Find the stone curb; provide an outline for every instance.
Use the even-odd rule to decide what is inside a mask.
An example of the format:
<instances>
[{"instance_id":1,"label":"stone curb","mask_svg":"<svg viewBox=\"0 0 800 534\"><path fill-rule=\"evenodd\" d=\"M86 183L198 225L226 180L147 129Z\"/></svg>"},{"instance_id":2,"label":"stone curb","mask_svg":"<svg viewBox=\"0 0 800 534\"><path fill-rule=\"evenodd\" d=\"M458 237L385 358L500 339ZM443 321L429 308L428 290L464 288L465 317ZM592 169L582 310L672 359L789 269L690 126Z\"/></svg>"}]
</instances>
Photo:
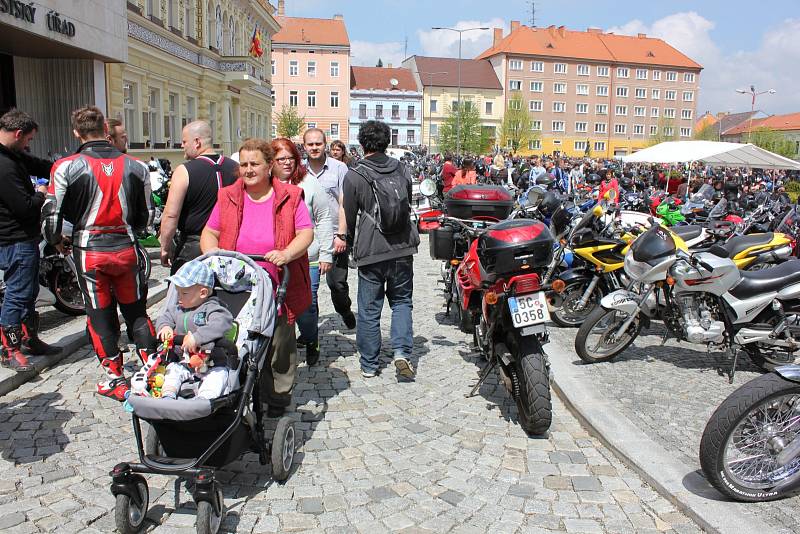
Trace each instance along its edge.
<instances>
[{"instance_id":1,"label":"stone curb","mask_svg":"<svg viewBox=\"0 0 800 534\"><path fill-rule=\"evenodd\" d=\"M708 484L702 474L674 458L667 450L649 437L616 408L614 404L598 396L593 388L576 372L577 368L572 362L579 358L575 354L553 346L548 352L553 376L552 384L555 391L568 408L595 436L664 497L707 532L723 534L739 534L743 532L771 532L773 528L756 518L743 512L741 508L747 505L722 500L722 496Z\"/></svg>"},{"instance_id":2,"label":"stone curb","mask_svg":"<svg viewBox=\"0 0 800 534\"><path fill-rule=\"evenodd\" d=\"M0 396L4 396L24 384L36 378L44 370L54 366L89 342L85 332L85 320L82 320L55 335L44 333L41 337L45 342L62 347L62 351L58 355L30 358L34 364L35 370L27 373L14 373L0 380ZM150 288L147 303L148 308L162 300L166 295L168 284L162 281L159 285ZM122 318L120 314L120 322Z\"/></svg>"}]
</instances>

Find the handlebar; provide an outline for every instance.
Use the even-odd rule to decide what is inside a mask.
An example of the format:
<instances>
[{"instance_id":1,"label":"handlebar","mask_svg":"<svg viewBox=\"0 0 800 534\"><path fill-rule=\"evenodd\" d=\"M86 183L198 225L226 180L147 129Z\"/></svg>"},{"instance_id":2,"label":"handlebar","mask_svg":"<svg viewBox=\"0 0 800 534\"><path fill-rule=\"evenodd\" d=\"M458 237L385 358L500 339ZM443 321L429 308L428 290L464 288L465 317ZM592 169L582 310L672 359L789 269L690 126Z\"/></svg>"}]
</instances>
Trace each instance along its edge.
<instances>
[{"instance_id":1,"label":"handlebar","mask_svg":"<svg viewBox=\"0 0 800 534\"><path fill-rule=\"evenodd\" d=\"M285 300L290 279L290 273L287 265L285 265L280 268L281 274L281 278L280 283L276 291L276 303L278 308L281 307ZM262 255L244 254L249 258L255 261L266 261Z\"/></svg>"},{"instance_id":2,"label":"handlebar","mask_svg":"<svg viewBox=\"0 0 800 534\"><path fill-rule=\"evenodd\" d=\"M446 222L454 223L470 233L479 234L498 222L493 221L487 221L472 219L463 219L447 216L440 216L439 219L440 224ZM474 222L484 223L486 224L486 228L479 229L466 223L476 223Z\"/></svg>"}]
</instances>

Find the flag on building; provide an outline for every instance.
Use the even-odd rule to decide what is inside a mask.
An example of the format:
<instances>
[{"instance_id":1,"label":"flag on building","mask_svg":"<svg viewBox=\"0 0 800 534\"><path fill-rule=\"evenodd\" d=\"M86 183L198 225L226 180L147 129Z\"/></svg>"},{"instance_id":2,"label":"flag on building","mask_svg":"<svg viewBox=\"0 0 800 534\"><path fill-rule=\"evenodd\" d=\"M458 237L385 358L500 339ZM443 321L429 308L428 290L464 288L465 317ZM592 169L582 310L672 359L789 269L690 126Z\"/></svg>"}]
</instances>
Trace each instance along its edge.
<instances>
[{"instance_id":1,"label":"flag on building","mask_svg":"<svg viewBox=\"0 0 800 534\"><path fill-rule=\"evenodd\" d=\"M253 57L259 58L263 56L262 38L261 31L256 25L253 35L251 39L251 43L249 53Z\"/></svg>"}]
</instances>

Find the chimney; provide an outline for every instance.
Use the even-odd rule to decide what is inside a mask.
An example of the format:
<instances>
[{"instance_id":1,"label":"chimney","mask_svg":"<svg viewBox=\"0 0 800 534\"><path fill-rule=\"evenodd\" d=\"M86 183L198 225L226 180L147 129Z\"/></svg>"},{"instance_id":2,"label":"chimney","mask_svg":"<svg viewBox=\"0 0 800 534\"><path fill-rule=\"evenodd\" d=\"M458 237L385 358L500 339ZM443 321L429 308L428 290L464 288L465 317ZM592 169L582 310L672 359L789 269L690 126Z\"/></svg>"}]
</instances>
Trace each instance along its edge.
<instances>
[{"instance_id":1,"label":"chimney","mask_svg":"<svg viewBox=\"0 0 800 534\"><path fill-rule=\"evenodd\" d=\"M493 41L493 47L498 45L503 38L503 32L502 28L494 28Z\"/></svg>"},{"instance_id":2,"label":"chimney","mask_svg":"<svg viewBox=\"0 0 800 534\"><path fill-rule=\"evenodd\" d=\"M642 39L647 37L647 34L643 33L638 33L637 36L638 38Z\"/></svg>"},{"instance_id":3,"label":"chimney","mask_svg":"<svg viewBox=\"0 0 800 534\"><path fill-rule=\"evenodd\" d=\"M565 26L560 26L558 29L559 36L560 35L563 39L565 36Z\"/></svg>"},{"instance_id":4,"label":"chimney","mask_svg":"<svg viewBox=\"0 0 800 534\"><path fill-rule=\"evenodd\" d=\"M521 22L513 20L510 23L510 30L512 33L519 28Z\"/></svg>"},{"instance_id":5,"label":"chimney","mask_svg":"<svg viewBox=\"0 0 800 534\"><path fill-rule=\"evenodd\" d=\"M599 28L589 27L587 30L588 33L598 34L602 33L602 30Z\"/></svg>"},{"instance_id":6,"label":"chimney","mask_svg":"<svg viewBox=\"0 0 800 534\"><path fill-rule=\"evenodd\" d=\"M550 25L547 29L551 37L555 37L555 32L556 28L554 25Z\"/></svg>"},{"instance_id":7,"label":"chimney","mask_svg":"<svg viewBox=\"0 0 800 534\"><path fill-rule=\"evenodd\" d=\"M278 10L277 15L280 16L285 16L285 0L278 0Z\"/></svg>"},{"instance_id":8,"label":"chimney","mask_svg":"<svg viewBox=\"0 0 800 534\"><path fill-rule=\"evenodd\" d=\"M392 63L387 63L386 68L390 69L394 67L393 66Z\"/></svg>"},{"instance_id":9,"label":"chimney","mask_svg":"<svg viewBox=\"0 0 800 534\"><path fill-rule=\"evenodd\" d=\"M334 14L333 19L336 20L344 20L343 15L341 14Z\"/></svg>"}]
</instances>

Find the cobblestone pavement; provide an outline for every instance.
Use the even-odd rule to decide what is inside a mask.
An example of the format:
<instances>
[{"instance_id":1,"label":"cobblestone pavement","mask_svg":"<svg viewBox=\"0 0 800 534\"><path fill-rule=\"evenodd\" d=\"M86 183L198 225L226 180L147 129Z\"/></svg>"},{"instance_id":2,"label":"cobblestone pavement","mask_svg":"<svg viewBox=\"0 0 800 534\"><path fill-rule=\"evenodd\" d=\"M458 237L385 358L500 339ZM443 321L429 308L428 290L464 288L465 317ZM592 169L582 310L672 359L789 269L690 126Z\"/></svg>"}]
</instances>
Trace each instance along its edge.
<instances>
[{"instance_id":1,"label":"cobblestone pavement","mask_svg":"<svg viewBox=\"0 0 800 534\"><path fill-rule=\"evenodd\" d=\"M750 362L745 354L740 354L733 385L729 384L727 374L721 376L718 370L730 371L731 361L719 353L707 353L703 347L671 340L661 347L661 340L664 329L662 323L655 323L646 336L641 336L626 351L611 362L583 366L574 351L575 330L554 328L551 340L573 356L579 372L599 395L616 401L617 406L633 423L666 449L671 452L690 469L699 469L699 445L703 430L713 412L729 394L746 382L762 374ZM752 514L775 528L776 533L792 533L800 531L800 498L795 497L774 502L738 505L743 513Z\"/></svg>"},{"instance_id":2,"label":"cobblestone pavement","mask_svg":"<svg viewBox=\"0 0 800 534\"><path fill-rule=\"evenodd\" d=\"M327 289L320 289L323 357L315 368L299 367L294 416L301 438L294 471L287 482L277 485L252 453L218 473L223 483L228 513L222 530L233 532L428 532L491 533L560 531L572 533L699 532L698 527L645 484L587 432L556 398L554 425L547 439L529 439L519 428L513 403L494 377L471 400L463 397L478 374L480 362L468 349L468 339L443 317L442 300L436 287L439 266L428 259L425 240L416 259L415 344L419 374L415 382L398 382L390 368L373 380L360 377L352 332L343 332L340 320L333 316ZM117 461L135 458L130 420L120 405L92 393L100 369L89 352L76 353L35 381L0 399L0 531L19 533L46 531L81 532L112 531L114 500L109 491L109 470ZM184 484L168 477L148 476L151 496L149 528L159 533L194 532L195 513ZM388 320L383 337L388 341Z\"/></svg>"}]
</instances>

